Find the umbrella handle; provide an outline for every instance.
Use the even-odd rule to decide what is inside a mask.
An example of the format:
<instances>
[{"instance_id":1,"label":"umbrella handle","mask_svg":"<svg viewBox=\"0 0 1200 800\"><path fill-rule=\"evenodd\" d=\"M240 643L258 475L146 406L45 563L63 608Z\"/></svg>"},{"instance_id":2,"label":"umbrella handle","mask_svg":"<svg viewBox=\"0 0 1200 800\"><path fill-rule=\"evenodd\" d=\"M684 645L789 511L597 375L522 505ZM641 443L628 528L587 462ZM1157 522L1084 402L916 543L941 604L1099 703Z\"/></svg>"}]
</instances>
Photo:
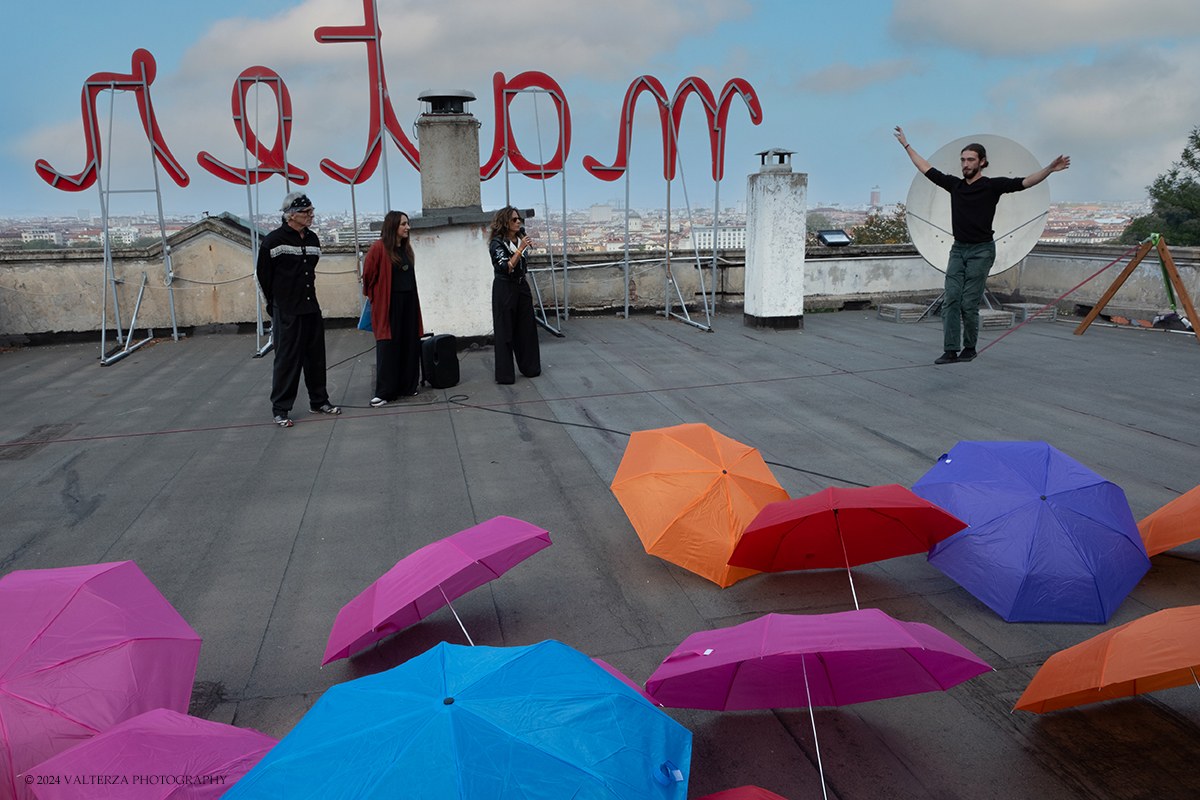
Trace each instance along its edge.
<instances>
[{"instance_id":1,"label":"umbrella handle","mask_svg":"<svg viewBox=\"0 0 1200 800\"><path fill-rule=\"evenodd\" d=\"M838 509L834 509L835 526L842 548L853 598L856 610L860 610L854 585L844 538L841 533L840 528L840 521L838 517Z\"/></svg>"},{"instance_id":2,"label":"umbrella handle","mask_svg":"<svg viewBox=\"0 0 1200 800\"><path fill-rule=\"evenodd\" d=\"M658 769L654 774L655 779L663 786L669 786L673 783L678 783L684 780L683 774L680 769L670 761L666 761L658 767Z\"/></svg>"},{"instance_id":3,"label":"umbrella handle","mask_svg":"<svg viewBox=\"0 0 1200 800\"><path fill-rule=\"evenodd\" d=\"M449 599L442 588L441 584L438 584L438 588L455 618L471 646L475 646L461 620L454 609Z\"/></svg>"},{"instance_id":4,"label":"umbrella handle","mask_svg":"<svg viewBox=\"0 0 1200 800\"><path fill-rule=\"evenodd\" d=\"M810 712L810 719L814 736L814 745L816 753L820 779L824 799L828 799L819 750L819 745L815 723L815 718L812 705L809 684L807 680L806 659L802 656L801 661L806 693L806 699Z\"/></svg>"}]
</instances>

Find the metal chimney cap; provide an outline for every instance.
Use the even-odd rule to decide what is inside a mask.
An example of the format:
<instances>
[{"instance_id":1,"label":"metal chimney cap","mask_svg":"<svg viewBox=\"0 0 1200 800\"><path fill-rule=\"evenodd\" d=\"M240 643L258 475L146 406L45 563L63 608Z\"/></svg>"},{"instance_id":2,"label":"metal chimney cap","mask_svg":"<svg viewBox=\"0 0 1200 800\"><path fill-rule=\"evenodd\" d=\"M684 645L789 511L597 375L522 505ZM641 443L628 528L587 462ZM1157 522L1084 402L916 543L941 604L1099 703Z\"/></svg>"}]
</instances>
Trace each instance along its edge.
<instances>
[{"instance_id":1,"label":"metal chimney cap","mask_svg":"<svg viewBox=\"0 0 1200 800\"><path fill-rule=\"evenodd\" d=\"M426 113L433 114L459 114L468 113L465 107L468 102L476 100L474 93L464 89L443 91L425 90L418 95L418 100L430 104Z\"/></svg>"},{"instance_id":2,"label":"metal chimney cap","mask_svg":"<svg viewBox=\"0 0 1200 800\"><path fill-rule=\"evenodd\" d=\"M791 172L790 156L795 152L779 148L773 148L757 153L761 160L760 172Z\"/></svg>"}]
</instances>

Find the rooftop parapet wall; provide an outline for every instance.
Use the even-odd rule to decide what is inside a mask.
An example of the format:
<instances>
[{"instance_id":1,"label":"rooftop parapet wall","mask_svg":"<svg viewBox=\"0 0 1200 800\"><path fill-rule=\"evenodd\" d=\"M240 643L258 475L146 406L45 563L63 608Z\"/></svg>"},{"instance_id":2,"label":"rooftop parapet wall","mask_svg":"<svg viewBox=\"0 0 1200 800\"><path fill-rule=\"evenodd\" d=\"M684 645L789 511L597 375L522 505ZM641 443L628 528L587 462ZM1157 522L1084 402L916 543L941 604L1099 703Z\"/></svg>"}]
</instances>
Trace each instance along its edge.
<instances>
[{"instance_id":1,"label":"rooftop parapet wall","mask_svg":"<svg viewBox=\"0 0 1200 800\"><path fill-rule=\"evenodd\" d=\"M99 331L104 254L100 249L0 252L0 336ZM179 327L255 322L257 301L248 230L225 218L208 218L169 238L176 277L174 294ZM805 309L840 308L847 303L929 299L941 292L944 274L928 265L910 244L839 248L813 247L806 250L805 265ZM1034 302L1049 302L1128 250L1123 246L1039 244L1022 263L988 280L990 289ZM160 247L114 251L114 269L125 282L119 289L123 326L127 326L144 270L149 278L137 329L153 328L159 333L171 329ZM569 253L569 300L573 312L616 312L625 308L622 253ZM359 292L352 245L324 245L316 289L326 317L352 319L359 315ZM1156 257L1151 256L1140 265L1108 307L1111 313L1141 315L1169 307ZM665 252L635 251L630 252L630 307L641 312L662 309L665 301ZM744 289L744 251L720 251L715 279L719 305L741 307ZM693 314L700 308L701 274L693 251L671 253L672 276ZM532 257L533 274L547 307L563 296L561 255L554 258L557 287L550 282L549 256ZM1095 303L1117 276L1127 258L1059 303L1062 310ZM1172 248L1172 254L1194 302L1200 301L1200 248ZM712 254L703 252L699 259L706 291L712 292ZM427 325L438 315L427 308ZM417 252L419 280L422 258ZM672 291L672 307L679 302Z\"/></svg>"}]
</instances>

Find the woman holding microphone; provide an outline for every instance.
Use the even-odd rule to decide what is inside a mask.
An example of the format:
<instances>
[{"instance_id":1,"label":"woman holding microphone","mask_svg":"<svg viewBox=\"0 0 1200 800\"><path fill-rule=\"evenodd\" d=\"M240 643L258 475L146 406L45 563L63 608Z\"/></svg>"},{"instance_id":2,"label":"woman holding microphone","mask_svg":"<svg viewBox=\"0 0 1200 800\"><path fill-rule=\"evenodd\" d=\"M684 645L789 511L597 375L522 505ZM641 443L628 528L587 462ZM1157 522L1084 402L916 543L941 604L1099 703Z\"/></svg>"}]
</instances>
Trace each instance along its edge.
<instances>
[{"instance_id":1,"label":"woman holding microphone","mask_svg":"<svg viewBox=\"0 0 1200 800\"><path fill-rule=\"evenodd\" d=\"M525 233L519 211L510 205L496 212L491 227L489 251L495 274L492 293L492 306L495 348L495 379L498 384L511 384L515 382L514 359L522 375L531 378L538 376L541 370L538 336L534 315L532 294L525 277L528 268L525 254L532 246L533 242Z\"/></svg>"}]
</instances>

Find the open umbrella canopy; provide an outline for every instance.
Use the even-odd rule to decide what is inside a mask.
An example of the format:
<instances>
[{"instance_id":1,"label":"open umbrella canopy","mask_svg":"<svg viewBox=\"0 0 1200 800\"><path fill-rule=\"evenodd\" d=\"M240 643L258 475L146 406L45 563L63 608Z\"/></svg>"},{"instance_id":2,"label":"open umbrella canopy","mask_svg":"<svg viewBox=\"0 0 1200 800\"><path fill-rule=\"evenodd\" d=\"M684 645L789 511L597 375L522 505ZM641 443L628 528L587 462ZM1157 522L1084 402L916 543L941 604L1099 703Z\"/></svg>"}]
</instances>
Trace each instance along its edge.
<instances>
[{"instance_id":1,"label":"open umbrella canopy","mask_svg":"<svg viewBox=\"0 0 1200 800\"><path fill-rule=\"evenodd\" d=\"M949 688L992 668L957 642L928 625L898 621L876 608L821 615L770 614L734 627L695 633L681 643L646 682L649 694L667 707L725 710L838 706Z\"/></svg>"},{"instance_id":2,"label":"open umbrella canopy","mask_svg":"<svg viewBox=\"0 0 1200 800\"><path fill-rule=\"evenodd\" d=\"M548 531L518 519L499 516L421 548L400 561L339 611L327 644L322 665L350 655L420 620L464 594L498 577L518 563L551 544Z\"/></svg>"},{"instance_id":3,"label":"open umbrella canopy","mask_svg":"<svg viewBox=\"0 0 1200 800\"><path fill-rule=\"evenodd\" d=\"M757 786L747 785L707 795L698 800L787 800L779 795Z\"/></svg>"},{"instance_id":4,"label":"open umbrella canopy","mask_svg":"<svg viewBox=\"0 0 1200 800\"><path fill-rule=\"evenodd\" d=\"M187 711L202 641L132 561L55 569L15 571L0 580L0 797L33 798L29 788L15 777L64 750L124 720L158 707Z\"/></svg>"},{"instance_id":5,"label":"open umbrella canopy","mask_svg":"<svg viewBox=\"0 0 1200 800\"><path fill-rule=\"evenodd\" d=\"M277 740L260 732L193 717L168 709L157 709L135 716L45 761L26 773L34 777L33 789L39 800L189 800L216 800L276 745ZM105 782L85 780L92 776L105 776Z\"/></svg>"},{"instance_id":6,"label":"open umbrella canopy","mask_svg":"<svg viewBox=\"0 0 1200 800\"><path fill-rule=\"evenodd\" d=\"M1148 555L1152 556L1181 545L1200 539L1200 485L1190 491L1164 505L1138 523L1138 529Z\"/></svg>"},{"instance_id":7,"label":"open umbrella canopy","mask_svg":"<svg viewBox=\"0 0 1200 800\"><path fill-rule=\"evenodd\" d=\"M886 485L861 488L827 488L810 496L770 504L760 512L744 532L728 562L732 565L773 572L819 568L845 568L907 555L926 552L938 542L966 527L966 523L902 486Z\"/></svg>"},{"instance_id":8,"label":"open umbrella canopy","mask_svg":"<svg viewBox=\"0 0 1200 800\"><path fill-rule=\"evenodd\" d=\"M225 800L303 798L326 800L426 799L533 800L644 798L686 798L692 734L586 656L558 642L547 641L527 647L499 648L441 644L391 670L331 687L280 744L226 794Z\"/></svg>"},{"instance_id":9,"label":"open umbrella canopy","mask_svg":"<svg viewBox=\"0 0 1200 800\"><path fill-rule=\"evenodd\" d=\"M1040 669L1017 702L1015 708L1039 713L1194 683L1200 688L1200 605L1163 610L1107 631L1050 657Z\"/></svg>"},{"instance_id":10,"label":"open umbrella canopy","mask_svg":"<svg viewBox=\"0 0 1200 800\"><path fill-rule=\"evenodd\" d=\"M1151 566L1123 490L1044 442L960 442L913 485L913 491L966 521L970 527L935 545L927 560L1008 621L1105 622Z\"/></svg>"},{"instance_id":11,"label":"open umbrella canopy","mask_svg":"<svg viewBox=\"0 0 1200 800\"><path fill-rule=\"evenodd\" d=\"M757 450L718 433L704 424L694 423L633 433L611 487L648 553L656 555L726 587L756 571L728 565L729 556L745 528L767 504L788 499L787 493L778 484Z\"/></svg>"}]
</instances>

